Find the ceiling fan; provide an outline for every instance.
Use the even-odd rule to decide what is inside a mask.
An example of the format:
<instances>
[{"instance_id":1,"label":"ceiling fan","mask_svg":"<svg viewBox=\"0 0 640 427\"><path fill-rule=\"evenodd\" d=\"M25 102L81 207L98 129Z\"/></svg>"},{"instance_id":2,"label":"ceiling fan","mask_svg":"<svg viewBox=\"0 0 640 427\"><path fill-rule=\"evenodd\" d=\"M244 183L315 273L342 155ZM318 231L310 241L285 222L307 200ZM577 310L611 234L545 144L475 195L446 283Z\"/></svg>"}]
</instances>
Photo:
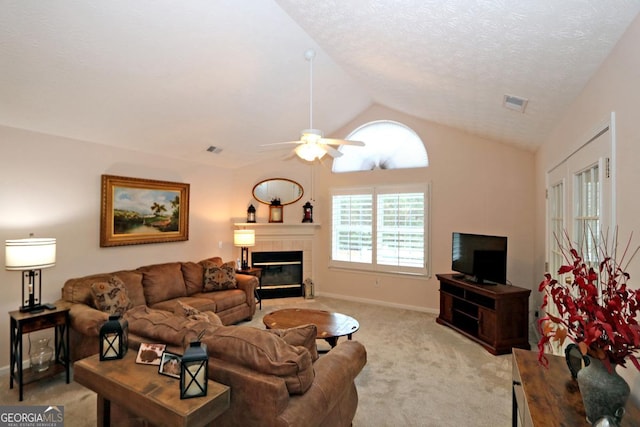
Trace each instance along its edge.
<instances>
[{"instance_id":1,"label":"ceiling fan","mask_svg":"<svg viewBox=\"0 0 640 427\"><path fill-rule=\"evenodd\" d=\"M313 49L308 49L305 53L305 58L310 64L310 86L309 119L310 123L309 128L301 131L301 136L299 140L267 144L263 144L262 147L292 144L297 144L290 155L297 155L304 160L311 162L322 157L327 154L335 158L343 155L336 147L342 145L364 146L364 142L358 141L347 140L328 138L324 138L321 130L313 128L313 60L316 54Z\"/></svg>"}]
</instances>

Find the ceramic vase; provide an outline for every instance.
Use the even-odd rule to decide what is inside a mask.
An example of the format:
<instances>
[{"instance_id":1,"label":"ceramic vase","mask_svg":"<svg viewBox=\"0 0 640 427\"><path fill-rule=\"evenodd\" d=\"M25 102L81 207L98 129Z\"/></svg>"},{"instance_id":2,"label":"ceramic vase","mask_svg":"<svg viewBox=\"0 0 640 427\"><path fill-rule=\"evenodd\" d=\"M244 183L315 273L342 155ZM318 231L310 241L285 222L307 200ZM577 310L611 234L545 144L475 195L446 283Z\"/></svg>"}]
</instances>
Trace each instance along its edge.
<instances>
[{"instance_id":1,"label":"ceramic vase","mask_svg":"<svg viewBox=\"0 0 640 427\"><path fill-rule=\"evenodd\" d=\"M37 372L42 372L46 371L49 367L54 351L49 345L49 338L43 338L38 340L37 340L35 344L31 350L29 354L30 360L30 364L32 371Z\"/></svg>"},{"instance_id":2,"label":"ceramic vase","mask_svg":"<svg viewBox=\"0 0 640 427\"><path fill-rule=\"evenodd\" d=\"M598 359L590 357L588 365L581 369L577 375L577 380L582 397L588 423L592 423L605 417L614 417L619 420L624 413L624 407L630 394L630 388L626 381L615 371L616 365L612 365L612 372L609 372L604 364Z\"/></svg>"}]
</instances>

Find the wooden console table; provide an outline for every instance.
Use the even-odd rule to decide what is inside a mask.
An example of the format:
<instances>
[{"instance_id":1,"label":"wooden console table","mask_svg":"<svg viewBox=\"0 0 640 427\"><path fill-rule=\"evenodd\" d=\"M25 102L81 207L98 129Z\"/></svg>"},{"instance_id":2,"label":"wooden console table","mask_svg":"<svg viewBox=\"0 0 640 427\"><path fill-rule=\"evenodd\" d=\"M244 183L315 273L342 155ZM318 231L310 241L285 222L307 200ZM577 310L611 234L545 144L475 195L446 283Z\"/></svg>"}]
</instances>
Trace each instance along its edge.
<instances>
[{"instance_id":1,"label":"wooden console table","mask_svg":"<svg viewBox=\"0 0 640 427\"><path fill-rule=\"evenodd\" d=\"M577 381L572 378L564 357L551 355L547 355L549 362L549 369L545 368L538 363L538 352L514 349L512 358L513 386L512 402L513 407L512 422L513 427L556 426L589 427ZM631 426L640 427L640 409L630 398L625 408L626 413L623 417L621 427Z\"/></svg>"},{"instance_id":2,"label":"wooden console table","mask_svg":"<svg viewBox=\"0 0 640 427\"><path fill-rule=\"evenodd\" d=\"M491 353L495 355L510 353L513 347L530 349L528 338L528 320L529 306L528 299L531 291L517 286L497 285L480 285L456 278L454 274L437 274L440 284L440 312L436 322L448 326L480 344Z\"/></svg>"},{"instance_id":3,"label":"wooden console table","mask_svg":"<svg viewBox=\"0 0 640 427\"><path fill-rule=\"evenodd\" d=\"M218 416L228 409L230 402L230 389L225 385L209 380L207 396L180 400L180 388L178 379L158 374L158 366L136 364L136 350L130 349L123 359L100 362L98 354L75 362L74 367L74 380L97 393L97 426L111 426L111 402L148 421L153 425L168 426L198 427L207 425Z\"/></svg>"}]
</instances>

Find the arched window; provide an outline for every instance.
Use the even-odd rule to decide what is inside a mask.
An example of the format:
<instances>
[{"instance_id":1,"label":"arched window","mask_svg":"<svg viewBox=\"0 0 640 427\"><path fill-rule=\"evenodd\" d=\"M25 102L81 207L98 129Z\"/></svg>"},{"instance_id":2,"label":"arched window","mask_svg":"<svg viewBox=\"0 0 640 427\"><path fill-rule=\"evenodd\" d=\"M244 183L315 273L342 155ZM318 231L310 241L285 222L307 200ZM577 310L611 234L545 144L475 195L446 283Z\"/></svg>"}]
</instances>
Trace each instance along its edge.
<instances>
[{"instance_id":1,"label":"arched window","mask_svg":"<svg viewBox=\"0 0 640 427\"><path fill-rule=\"evenodd\" d=\"M425 146L419 136L410 128L398 122L387 120L381 120L368 123L361 126L348 135L347 139L361 141L365 143L364 147L344 145L339 148L343 155L333 160L332 172L338 173L356 171L364 171L378 169L394 169L424 167L428 167L428 158Z\"/></svg>"}]
</instances>

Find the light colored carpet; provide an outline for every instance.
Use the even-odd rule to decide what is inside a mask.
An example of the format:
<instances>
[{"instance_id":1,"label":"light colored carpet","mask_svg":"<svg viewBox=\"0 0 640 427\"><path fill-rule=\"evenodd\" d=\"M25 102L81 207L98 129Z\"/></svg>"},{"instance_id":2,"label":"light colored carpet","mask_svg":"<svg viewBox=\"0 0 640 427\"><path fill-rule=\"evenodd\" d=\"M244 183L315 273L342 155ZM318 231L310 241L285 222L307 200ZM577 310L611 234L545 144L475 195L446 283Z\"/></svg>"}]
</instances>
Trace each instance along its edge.
<instances>
[{"instance_id":1,"label":"light colored carpet","mask_svg":"<svg viewBox=\"0 0 640 427\"><path fill-rule=\"evenodd\" d=\"M493 356L481 347L450 329L437 324L435 315L407 310L321 297L312 300L293 298L264 300L262 311L258 310L253 320L241 324L263 328L262 319L263 315L277 309L291 306L331 310L350 315L359 321L360 329L353 337L365 345L368 355L368 363L356 380L359 396L359 404L353 425L357 427L434 426L508 426L511 420L511 355ZM25 405L64 405L66 426L73 427L95 426L96 422L96 398L94 393L75 383L67 385L62 374L54 378L25 386ZM18 404L17 389L9 390L9 377L5 375L0 378L0 403L5 404ZM318 341L319 347L329 347L322 341Z\"/></svg>"}]
</instances>

